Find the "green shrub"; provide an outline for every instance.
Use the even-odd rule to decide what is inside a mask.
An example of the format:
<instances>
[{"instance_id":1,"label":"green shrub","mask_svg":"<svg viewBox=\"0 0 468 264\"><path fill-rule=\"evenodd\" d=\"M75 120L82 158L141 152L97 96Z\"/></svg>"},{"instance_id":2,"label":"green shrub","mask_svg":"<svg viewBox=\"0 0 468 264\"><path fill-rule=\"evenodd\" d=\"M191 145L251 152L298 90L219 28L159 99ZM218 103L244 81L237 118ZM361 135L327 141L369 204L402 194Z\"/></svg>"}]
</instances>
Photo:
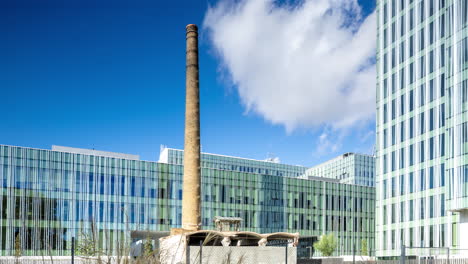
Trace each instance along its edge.
<instances>
[{"instance_id":1,"label":"green shrub","mask_svg":"<svg viewBox=\"0 0 468 264\"><path fill-rule=\"evenodd\" d=\"M335 250L337 246L337 241L333 233L329 233L331 234L321 236L318 242L314 243L314 247L317 251L321 252L323 256L331 256Z\"/></svg>"}]
</instances>

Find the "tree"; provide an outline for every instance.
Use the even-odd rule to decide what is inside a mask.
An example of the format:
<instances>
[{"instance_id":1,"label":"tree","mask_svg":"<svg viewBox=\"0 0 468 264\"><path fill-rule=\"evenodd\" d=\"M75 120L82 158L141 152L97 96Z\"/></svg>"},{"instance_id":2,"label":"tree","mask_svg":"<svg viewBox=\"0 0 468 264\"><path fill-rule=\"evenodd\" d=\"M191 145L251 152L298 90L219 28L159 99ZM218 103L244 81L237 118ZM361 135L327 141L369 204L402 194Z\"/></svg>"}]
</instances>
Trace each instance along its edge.
<instances>
[{"instance_id":1,"label":"tree","mask_svg":"<svg viewBox=\"0 0 468 264\"><path fill-rule=\"evenodd\" d=\"M15 262L15 263L19 263L19 259L22 255L21 240L19 231L15 238L14 250Z\"/></svg>"},{"instance_id":2,"label":"tree","mask_svg":"<svg viewBox=\"0 0 468 264\"><path fill-rule=\"evenodd\" d=\"M94 220L90 223L90 230L86 230L84 227L84 223L81 223L81 231L79 236L76 242L76 252L78 256L89 257L97 256L100 252L100 251L97 247L97 243L98 245L96 226Z\"/></svg>"},{"instance_id":3,"label":"tree","mask_svg":"<svg viewBox=\"0 0 468 264\"><path fill-rule=\"evenodd\" d=\"M93 235L88 233L84 231L82 231L82 232L78 239L76 246L76 252L78 256L90 257L96 255L98 251L96 248L96 243Z\"/></svg>"},{"instance_id":4,"label":"tree","mask_svg":"<svg viewBox=\"0 0 468 264\"><path fill-rule=\"evenodd\" d=\"M368 244L366 239L362 239L361 242L361 255L366 256L368 255Z\"/></svg>"},{"instance_id":5,"label":"tree","mask_svg":"<svg viewBox=\"0 0 468 264\"><path fill-rule=\"evenodd\" d=\"M335 237L332 232L331 234L321 236L318 242L314 243L314 245L313 245L316 250L321 252L323 256L331 256L335 250L337 246L337 242Z\"/></svg>"},{"instance_id":6,"label":"tree","mask_svg":"<svg viewBox=\"0 0 468 264\"><path fill-rule=\"evenodd\" d=\"M153 252L153 246L151 241L149 237L144 241L143 246L143 256L147 257L152 256Z\"/></svg>"}]
</instances>

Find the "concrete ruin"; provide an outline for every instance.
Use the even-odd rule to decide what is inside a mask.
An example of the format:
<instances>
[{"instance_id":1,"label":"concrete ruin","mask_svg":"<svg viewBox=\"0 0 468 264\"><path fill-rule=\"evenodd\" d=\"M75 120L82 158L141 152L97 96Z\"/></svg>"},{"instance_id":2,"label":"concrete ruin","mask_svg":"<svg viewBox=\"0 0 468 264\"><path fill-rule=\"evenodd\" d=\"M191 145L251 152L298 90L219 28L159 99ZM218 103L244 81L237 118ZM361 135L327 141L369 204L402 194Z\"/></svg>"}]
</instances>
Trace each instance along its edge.
<instances>
[{"instance_id":1,"label":"concrete ruin","mask_svg":"<svg viewBox=\"0 0 468 264\"><path fill-rule=\"evenodd\" d=\"M160 258L162 264L169 263L200 263L200 258L202 258L202 263L223 263L228 257L233 262L237 258L241 258L243 263L283 263L294 263L297 258L296 249L299 239L299 233L283 233L283 232L267 234L262 234L245 231L223 232L211 230L203 230L199 231L183 233L166 237L160 239ZM200 248L203 248L203 252L200 252Z\"/></svg>"}]
</instances>

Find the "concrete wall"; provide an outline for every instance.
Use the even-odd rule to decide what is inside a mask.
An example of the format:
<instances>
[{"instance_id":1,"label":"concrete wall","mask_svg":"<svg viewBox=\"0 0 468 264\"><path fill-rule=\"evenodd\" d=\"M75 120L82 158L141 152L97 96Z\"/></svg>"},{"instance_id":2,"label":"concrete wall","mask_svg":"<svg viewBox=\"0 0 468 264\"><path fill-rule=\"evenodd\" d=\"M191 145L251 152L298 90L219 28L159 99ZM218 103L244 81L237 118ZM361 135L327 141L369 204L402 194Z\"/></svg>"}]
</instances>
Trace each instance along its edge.
<instances>
[{"instance_id":1,"label":"concrete wall","mask_svg":"<svg viewBox=\"0 0 468 264\"><path fill-rule=\"evenodd\" d=\"M343 258L314 258L312 259L299 259L297 260L297 264L342 264L344 263Z\"/></svg>"},{"instance_id":2,"label":"concrete wall","mask_svg":"<svg viewBox=\"0 0 468 264\"><path fill-rule=\"evenodd\" d=\"M202 249L202 264L209 263L231 263L254 264L286 264L286 248L287 250L287 264L297 263L297 248L293 247L241 247L204 246ZM200 246L190 246L189 249L190 259L189 263L200 263ZM229 262L225 261L229 260Z\"/></svg>"}]
</instances>

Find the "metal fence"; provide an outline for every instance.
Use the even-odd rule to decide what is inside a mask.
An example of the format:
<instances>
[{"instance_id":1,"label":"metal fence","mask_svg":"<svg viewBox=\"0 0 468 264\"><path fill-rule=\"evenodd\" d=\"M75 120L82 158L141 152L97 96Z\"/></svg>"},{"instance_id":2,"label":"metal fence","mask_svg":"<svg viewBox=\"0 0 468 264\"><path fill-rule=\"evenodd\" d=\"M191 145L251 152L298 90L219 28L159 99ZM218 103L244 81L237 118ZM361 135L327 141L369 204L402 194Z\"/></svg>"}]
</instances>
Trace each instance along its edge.
<instances>
[{"instance_id":1,"label":"metal fence","mask_svg":"<svg viewBox=\"0 0 468 264\"><path fill-rule=\"evenodd\" d=\"M209 263L224 264L249 264L253 263L264 264L343 264L468 264L468 249L429 248L405 247L401 249L401 255L395 257L391 260L374 259L374 257L348 256L325 258L301 259L297 259L297 248L293 247L280 246L254 247L243 246L237 247L207 246L188 246L187 259L182 263L191 264L205 264ZM72 263L71 256L55 257L46 256L32 257L4 257L0 256L0 264L160 264L158 255L153 255L150 259L146 258L142 259L131 258L127 258L118 262L115 256L108 258L102 256L99 260L96 258L87 258L75 257Z\"/></svg>"},{"instance_id":2,"label":"metal fence","mask_svg":"<svg viewBox=\"0 0 468 264\"><path fill-rule=\"evenodd\" d=\"M70 263L77 264L118 264L119 262L115 257L107 258L85 258L75 257L72 263L72 259L70 256L52 257L43 256L45 257L21 257L17 258L13 257L0 257L0 264L72 264ZM125 261L121 260L119 264L129 263L127 264L133 263L129 258Z\"/></svg>"},{"instance_id":3,"label":"metal fence","mask_svg":"<svg viewBox=\"0 0 468 264\"><path fill-rule=\"evenodd\" d=\"M21 257L17 258L13 257L0 257L0 264L70 264L71 262L71 257L52 257L54 258L46 257ZM74 260L74 264L88 264L92 262L97 262L94 260L90 261L92 260L79 259L77 258Z\"/></svg>"},{"instance_id":4,"label":"metal fence","mask_svg":"<svg viewBox=\"0 0 468 264\"><path fill-rule=\"evenodd\" d=\"M345 261L341 258L333 258L331 259L298 259L297 263L300 264L359 264L401 264L400 260L378 260L356 261L354 262L350 261ZM407 259L403 262L406 264L468 264L468 258L450 258L450 260L446 259L430 259L421 258L417 259Z\"/></svg>"}]
</instances>

